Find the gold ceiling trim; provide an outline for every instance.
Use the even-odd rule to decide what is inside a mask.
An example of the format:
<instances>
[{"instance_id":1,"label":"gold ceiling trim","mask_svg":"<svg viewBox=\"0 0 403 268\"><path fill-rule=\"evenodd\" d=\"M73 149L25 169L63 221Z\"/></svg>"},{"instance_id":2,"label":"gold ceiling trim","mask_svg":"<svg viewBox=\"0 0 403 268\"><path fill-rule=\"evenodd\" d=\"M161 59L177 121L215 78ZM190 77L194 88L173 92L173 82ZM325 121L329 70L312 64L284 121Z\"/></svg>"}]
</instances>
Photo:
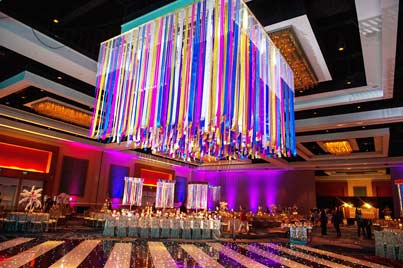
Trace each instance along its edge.
<instances>
[{"instance_id":1,"label":"gold ceiling trim","mask_svg":"<svg viewBox=\"0 0 403 268\"><path fill-rule=\"evenodd\" d=\"M344 140L340 141L334 141L324 142L323 144L328 152L335 155L345 155L349 154L353 152L352 148L349 142L350 141Z\"/></svg>"},{"instance_id":2,"label":"gold ceiling trim","mask_svg":"<svg viewBox=\"0 0 403 268\"><path fill-rule=\"evenodd\" d=\"M319 82L312 68L309 63L305 54L300 45L292 26L276 31L268 33L270 37L278 49L280 49L281 53L284 57L290 66L294 73L294 86L296 90L305 90L313 87Z\"/></svg>"}]
</instances>

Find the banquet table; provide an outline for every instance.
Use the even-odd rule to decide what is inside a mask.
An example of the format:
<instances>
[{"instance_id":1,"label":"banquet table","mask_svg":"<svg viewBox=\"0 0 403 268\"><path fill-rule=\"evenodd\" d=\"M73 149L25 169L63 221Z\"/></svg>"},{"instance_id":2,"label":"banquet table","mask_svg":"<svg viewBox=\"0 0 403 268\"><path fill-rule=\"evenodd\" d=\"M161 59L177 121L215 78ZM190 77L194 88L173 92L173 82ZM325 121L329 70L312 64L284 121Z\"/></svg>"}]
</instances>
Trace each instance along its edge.
<instances>
[{"instance_id":1,"label":"banquet table","mask_svg":"<svg viewBox=\"0 0 403 268\"><path fill-rule=\"evenodd\" d=\"M47 231L50 223L51 225L53 222L50 218L49 213L36 213L14 212L9 212L3 220L3 227L5 231L11 231L16 232L20 231L29 232L40 232Z\"/></svg>"},{"instance_id":2,"label":"banquet table","mask_svg":"<svg viewBox=\"0 0 403 268\"><path fill-rule=\"evenodd\" d=\"M221 221L216 219L182 218L171 218L149 217L123 216L106 215L103 235L109 237L130 237L153 238L173 238L192 239L196 240L201 239L215 239L221 236Z\"/></svg>"},{"instance_id":3,"label":"banquet table","mask_svg":"<svg viewBox=\"0 0 403 268\"><path fill-rule=\"evenodd\" d=\"M100 212L90 211L87 217L84 217L84 220L90 225L94 227L102 227L104 224L108 216L112 214L108 213Z\"/></svg>"},{"instance_id":4,"label":"banquet table","mask_svg":"<svg viewBox=\"0 0 403 268\"><path fill-rule=\"evenodd\" d=\"M375 243L375 254L378 256L385 257L391 259L399 260L403 260L403 231L399 229L385 229L381 231L374 231Z\"/></svg>"}]
</instances>

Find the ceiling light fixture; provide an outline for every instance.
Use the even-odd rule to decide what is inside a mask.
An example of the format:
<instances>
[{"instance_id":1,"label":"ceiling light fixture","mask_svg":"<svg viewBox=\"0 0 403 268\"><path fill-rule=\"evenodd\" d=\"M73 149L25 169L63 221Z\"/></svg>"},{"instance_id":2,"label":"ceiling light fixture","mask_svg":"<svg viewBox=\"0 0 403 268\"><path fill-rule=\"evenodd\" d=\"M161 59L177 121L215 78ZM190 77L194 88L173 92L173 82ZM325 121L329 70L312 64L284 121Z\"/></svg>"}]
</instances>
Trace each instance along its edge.
<instances>
[{"instance_id":1,"label":"ceiling light fixture","mask_svg":"<svg viewBox=\"0 0 403 268\"><path fill-rule=\"evenodd\" d=\"M304 52L301 48L299 41L292 27L288 28L282 29L274 32L270 32L269 35L276 47L278 47L287 62L290 66L294 73L294 83L295 89L300 90L305 90L313 87L319 82Z\"/></svg>"},{"instance_id":2,"label":"ceiling light fixture","mask_svg":"<svg viewBox=\"0 0 403 268\"><path fill-rule=\"evenodd\" d=\"M341 141L335 141L325 142L323 143L327 151L332 154L337 155L344 155L349 154L353 152L352 148L348 140L343 140Z\"/></svg>"},{"instance_id":3,"label":"ceiling light fixture","mask_svg":"<svg viewBox=\"0 0 403 268\"><path fill-rule=\"evenodd\" d=\"M54 20L53 18L53 22L56 24L60 23L59 22L59 20L55 18Z\"/></svg>"},{"instance_id":4,"label":"ceiling light fixture","mask_svg":"<svg viewBox=\"0 0 403 268\"><path fill-rule=\"evenodd\" d=\"M73 123L85 127L89 127L91 122L91 114L86 112L81 111L53 101L47 100L43 100L45 101L35 103L30 107L38 113L44 115L67 122Z\"/></svg>"},{"instance_id":5,"label":"ceiling light fixture","mask_svg":"<svg viewBox=\"0 0 403 268\"><path fill-rule=\"evenodd\" d=\"M57 76L57 77L58 80L62 80L62 77L61 76Z\"/></svg>"},{"instance_id":6,"label":"ceiling light fixture","mask_svg":"<svg viewBox=\"0 0 403 268\"><path fill-rule=\"evenodd\" d=\"M352 83L351 81L347 81L346 84L349 85Z\"/></svg>"},{"instance_id":7,"label":"ceiling light fixture","mask_svg":"<svg viewBox=\"0 0 403 268\"><path fill-rule=\"evenodd\" d=\"M344 51L344 47L340 47L339 46L338 51Z\"/></svg>"}]
</instances>

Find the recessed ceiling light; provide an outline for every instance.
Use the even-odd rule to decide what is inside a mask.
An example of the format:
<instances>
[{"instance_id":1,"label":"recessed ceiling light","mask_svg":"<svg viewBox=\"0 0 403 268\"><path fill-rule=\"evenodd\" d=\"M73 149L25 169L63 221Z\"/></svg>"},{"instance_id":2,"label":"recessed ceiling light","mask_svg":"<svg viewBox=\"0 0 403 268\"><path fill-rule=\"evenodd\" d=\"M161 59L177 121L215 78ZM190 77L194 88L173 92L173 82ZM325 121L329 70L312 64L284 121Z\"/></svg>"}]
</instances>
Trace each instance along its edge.
<instances>
[{"instance_id":1,"label":"recessed ceiling light","mask_svg":"<svg viewBox=\"0 0 403 268\"><path fill-rule=\"evenodd\" d=\"M58 80L62 80L62 77L60 76L57 77Z\"/></svg>"},{"instance_id":2,"label":"recessed ceiling light","mask_svg":"<svg viewBox=\"0 0 403 268\"><path fill-rule=\"evenodd\" d=\"M361 107L362 106L357 106L357 109L360 109Z\"/></svg>"},{"instance_id":3,"label":"recessed ceiling light","mask_svg":"<svg viewBox=\"0 0 403 268\"><path fill-rule=\"evenodd\" d=\"M344 51L344 47L340 47L339 46L338 51Z\"/></svg>"},{"instance_id":4,"label":"recessed ceiling light","mask_svg":"<svg viewBox=\"0 0 403 268\"><path fill-rule=\"evenodd\" d=\"M303 90L299 90L299 93L303 93Z\"/></svg>"},{"instance_id":5,"label":"recessed ceiling light","mask_svg":"<svg viewBox=\"0 0 403 268\"><path fill-rule=\"evenodd\" d=\"M22 99L26 99L26 96L21 96Z\"/></svg>"},{"instance_id":6,"label":"recessed ceiling light","mask_svg":"<svg viewBox=\"0 0 403 268\"><path fill-rule=\"evenodd\" d=\"M347 81L346 84L349 85L351 84L351 81Z\"/></svg>"},{"instance_id":7,"label":"recessed ceiling light","mask_svg":"<svg viewBox=\"0 0 403 268\"><path fill-rule=\"evenodd\" d=\"M318 113L316 112L312 113L315 115Z\"/></svg>"},{"instance_id":8,"label":"recessed ceiling light","mask_svg":"<svg viewBox=\"0 0 403 268\"><path fill-rule=\"evenodd\" d=\"M44 89L40 89L40 92L44 92L45 90Z\"/></svg>"},{"instance_id":9,"label":"recessed ceiling light","mask_svg":"<svg viewBox=\"0 0 403 268\"><path fill-rule=\"evenodd\" d=\"M367 127L363 126L361 127L364 129Z\"/></svg>"},{"instance_id":10,"label":"recessed ceiling light","mask_svg":"<svg viewBox=\"0 0 403 268\"><path fill-rule=\"evenodd\" d=\"M9 102L4 103L7 105L8 105L11 103Z\"/></svg>"},{"instance_id":11,"label":"recessed ceiling light","mask_svg":"<svg viewBox=\"0 0 403 268\"><path fill-rule=\"evenodd\" d=\"M59 20L55 18L54 20L53 18L53 22L56 24L59 23Z\"/></svg>"},{"instance_id":12,"label":"recessed ceiling light","mask_svg":"<svg viewBox=\"0 0 403 268\"><path fill-rule=\"evenodd\" d=\"M326 132L329 132L329 130L326 130Z\"/></svg>"}]
</instances>

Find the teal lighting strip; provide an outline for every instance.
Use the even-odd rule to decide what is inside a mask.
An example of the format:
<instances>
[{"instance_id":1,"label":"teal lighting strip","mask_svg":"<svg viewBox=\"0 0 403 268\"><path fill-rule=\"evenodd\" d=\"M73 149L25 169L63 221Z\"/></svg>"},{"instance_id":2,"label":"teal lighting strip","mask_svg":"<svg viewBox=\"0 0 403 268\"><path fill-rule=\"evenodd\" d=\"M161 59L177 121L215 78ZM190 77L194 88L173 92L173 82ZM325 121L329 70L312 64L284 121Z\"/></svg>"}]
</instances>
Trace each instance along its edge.
<instances>
[{"instance_id":1,"label":"teal lighting strip","mask_svg":"<svg viewBox=\"0 0 403 268\"><path fill-rule=\"evenodd\" d=\"M126 23L121 25L121 33L123 33L155 19L166 15L184 7L199 1L200 0L178 0L174 2L173 2L153 11L150 12L144 15Z\"/></svg>"}]
</instances>

